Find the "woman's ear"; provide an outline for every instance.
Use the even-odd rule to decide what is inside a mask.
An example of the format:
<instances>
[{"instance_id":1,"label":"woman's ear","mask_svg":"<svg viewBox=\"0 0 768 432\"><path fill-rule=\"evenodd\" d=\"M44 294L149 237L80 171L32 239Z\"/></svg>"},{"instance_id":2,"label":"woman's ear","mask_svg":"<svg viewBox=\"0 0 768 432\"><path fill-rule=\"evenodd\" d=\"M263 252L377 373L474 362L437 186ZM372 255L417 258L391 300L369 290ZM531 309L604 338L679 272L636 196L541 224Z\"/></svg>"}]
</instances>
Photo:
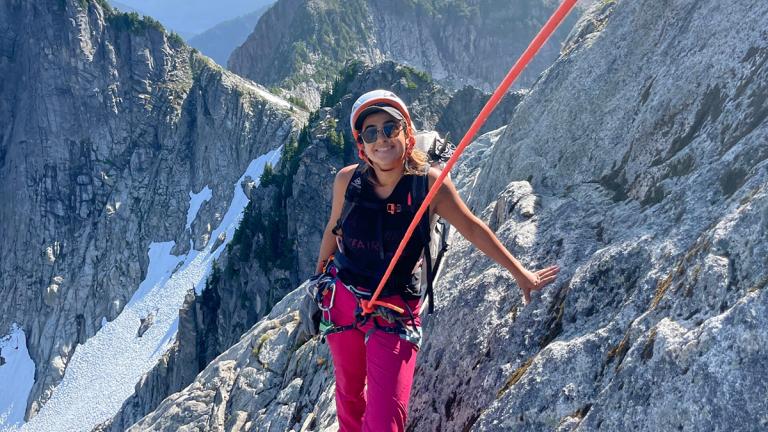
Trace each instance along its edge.
<instances>
[{"instance_id":1,"label":"woman's ear","mask_svg":"<svg viewBox=\"0 0 768 432\"><path fill-rule=\"evenodd\" d=\"M361 160L370 165L370 163L365 153L364 148L362 145L358 145L358 155Z\"/></svg>"}]
</instances>

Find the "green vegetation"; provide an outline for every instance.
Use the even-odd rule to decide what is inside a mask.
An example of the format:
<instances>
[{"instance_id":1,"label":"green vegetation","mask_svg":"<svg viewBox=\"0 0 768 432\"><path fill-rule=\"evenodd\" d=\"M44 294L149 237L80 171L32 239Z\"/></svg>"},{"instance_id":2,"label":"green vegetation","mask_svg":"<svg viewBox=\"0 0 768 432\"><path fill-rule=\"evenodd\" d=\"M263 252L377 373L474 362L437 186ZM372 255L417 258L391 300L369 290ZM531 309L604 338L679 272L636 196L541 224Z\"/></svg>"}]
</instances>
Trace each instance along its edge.
<instances>
[{"instance_id":1,"label":"green vegetation","mask_svg":"<svg viewBox=\"0 0 768 432\"><path fill-rule=\"evenodd\" d=\"M289 96L287 99L290 103L303 109L308 111L310 109L309 108L303 100L297 97L293 96Z\"/></svg>"},{"instance_id":2,"label":"green vegetation","mask_svg":"<svg viewBox=\"0 0 768 432\"><path fill-rule=\"evenodd\" d=\"M338 103L344 95L348 94L348 86L360 72L362 68L362 62L355 60L347 63L341 70L336 78L333 82L329 90L323 92L321 96L321 106L328 107L332 107Z\"/></svg>"},{"instance_id":3,"label":"green vegetation","mask_svg":"<svg viewBox=\"0 0 768 432\"><path fill-rule=\"evenodd\" d=\"M370 29L360 17L368 16L367 3L362 0L327 0L320 9L304 8L294 22L302 24L296 27L298 31L293 34L293 39L281 48L290 61L285 62L285 70L275 71L278 76L287 76L282 85L287 88L295 88L298 84L313 79L318 82L330 82L344 66L347 61L353 59L369 40ZM310 74L304 72L307 64L312 64L314 71ZM323 53L322 57L316 54Z\"/></svg>"},{"instance_id":4,"label":"green vegetation","mask_svg":"<svg viewBox=\"0 0 768 432\"><path fill-rule=\"evenodd\" d=\"M226 277L232 277L236 271L235 264L248 262L255 258L263 270L275 267L288 270L293 263L293 257L285 247L287 243L287 234L285 225L286 215L283 197L278 193L268 210L264 212L252 202L247 205L241 222L227 248L230 256L225 271ZM258 241L255 248L254 241Z\"/></svg>"},{"instance_id":5,"label":"green vegetation","mask_svg":"<svg viewBox=\"0 0 768 432\"><path fill-rule=\"evenodd\" d=\"M83 9L87 9L89 2L91 2L99 5L104 11L108 13L113 11L111 5L105 0L78 0L79 5ZM67 0L59 0L59 5L60 9L65 9L67 4Z\"/></svg>"},{"instance_id":6,"label":"green vegetation","mask_svg":"<svg viewBox=\"0 0 768 432\"><path fill-rule=\"evenodd\" d=\"M111 6L107 1L108 0L95 0L96 3L106 12L113 12L113 8Z\"/></svg>"},{"instance_id":7,"label":"green vegetation","mask_svg":"<svg viewBox=\"0 0 768 432\"><path fill-rule=\"evenodd\" d=\"M168 35L168 40L175 45L180 46L184 44L185 43L183 38L175 32L171 31Z\"/></svg>"},{"instance_id":8,"label":"green vegetation","mask_svg":"<svg viewBox=\"0 0 768 432\"><path fill-rule=\"evenodd\" d=\"M263 346L270 337L269 333L265 333L260 336L255 346L253 346L251 352L252 356L258 359L260 353ZM267 367L266 363L261 365L266 368Z\"/></svg>"},{"instance_id":9,"label":"green vegetation","mask_svg":"<svg viewBox=\"0 0 768 432\"><path fill-rule=\"evenodd\" d=\"M214 311L214 316L220 305L220 296L217 288L221 280L222 272L216 260L213 261L211 272L205 284L205 288L202 292L201 297L201 304L203 308L210 311Z\"/></svg>"},{"instance_id":10,"label":"green vegetation","mask_svg":"<svg viewBox=\"0 0 768 432\"><path fill-rule=\"evenodd\" d=\"M300 156L310 144L309 126L305 126L299 135L298 140L292 138L282 151L281 162L281 173L276 173L271 165L266 165L260 180L262 187L276 187L272 204L262 210L252 201L248 203L242 220L227 248L229 254L235 252L239 262L247 262L253 259L257 260L262 269L277 268L288 270L292 269L295 259L292 249L288 248L289 240L286 223L287 218L286 203L292 192L293 178L299 167ZM233 255L224 272L231 277L235 271ZM310 124L317 120L317 111L310 116ZM254 249L254 240L257 240L257 245Z\"/></svg>"},{"instance_id":11,"label":"green vegetation","mask_svg":"<svg viewBox=\"0 0 768 432\"><path fill-rule=\"evenodd\" d=\"M439 21L466 20L479 18L480 14L480 8L486 9L490 9L494 7L494 0L486 0L479 2L483 4L469 4L464 0L410 0L404 9L403 13L413 13L430 16ZM509 7L508 3L500 3L498 7Z\"/></svg>"},{"instance_id":12,"label":"green vegetation","mask_svg":"<svg viewBox=\"0 0 768 432\"><path fill-rule=\"evenodd\" d=\"M212 269L211 273L209 277L206 281L206 288L203 293L210 291L207 289L212 286L216 286L219 282L221 277L221 271L216 261L214 261L212 265Z\"/></svg>"},{"instance_id":13,"label":"green vegetation","mask_svg":"<svg viewBox=\"0 0 768 432\"><path fill-rule=\"evenodd\" d=\"M301 70L301 65L305 64L310 63L311 59L306 44L302 41L298 41L293 43L292 48L292 58L293 70Z\"/></svg>"},{"instance_id":14,"label":"green vegetation","mask_svg":"<svg viewBox=\"0 0 768 432\"><path fill-rule=\"evenodd\" d=\"M399 67L399 71L401 71L409 81L418 82L416 81L421 81L421 84L432 83L432 78L427 72L419 70L409 66L403 65Z\"/></svg>"},{"instance_id":15,"label":"green vegetation","mask_svg":"<svg viewBox=\"0 0 768 432\"><path fill-rule=\"evenodd\" d=\"M330 129L328 134L327 147L330 153L335 156L343 158L345 151L345 141L343 132L337 133L335 129Z\"/></svg>"},{"instance_id":16,"label":"green vegetation","mask_svg":"<svg viewBox=\"0 0 768 432\"><path fill-rule=\"evenodd\" d=\"M311 141L310 137L309 126L316 121L318 113L314 112L310 117L308 125L303 128L299 135L298 141L294 139L290 140L283 150L281 159L285 173L284 181L282 185L284 189L289 188L292 184L293 178L298 169L300 156L306 148L310 145Z\"/></svg>"},{"instance_id":17,"label":"green vegetation","mask_svg":"<svg viewBox=\"0 0 768 432\"><path fill-rule=\"evenodd\" d=\"M276 184L277 177L275 176L274 169L273 165L267 161L263 170L262 174L260 178L260 182L259 186L266 187L271 185Z\"/></svg>"},{"instance_id":18,"label":"green vegetation","mask_svg":"<svg viewBox=\"0 0 768 432\"><path fill-rule=\"evenodd\" d=\"M409 66L399 66L398 71L402 73L405 83L406 88L410 90L415 90L421 86L432 82L431 76L427 73L413 68Z\"/></svg>"},{"instance_id":19,"label":"green vegetation","mask_svg":"<svg viewBox=\"0 0 768 432\"><path fill-rule=\"evenodd\" d=\"M126 13L117 13L107 16L108 24L116 31L128 31L137 34L141 34L150 29L155 29L165 33L165 30L161 23L153 18L148 16L142 16L135 12L128 12Z\"/></svg>"}]
</instances>

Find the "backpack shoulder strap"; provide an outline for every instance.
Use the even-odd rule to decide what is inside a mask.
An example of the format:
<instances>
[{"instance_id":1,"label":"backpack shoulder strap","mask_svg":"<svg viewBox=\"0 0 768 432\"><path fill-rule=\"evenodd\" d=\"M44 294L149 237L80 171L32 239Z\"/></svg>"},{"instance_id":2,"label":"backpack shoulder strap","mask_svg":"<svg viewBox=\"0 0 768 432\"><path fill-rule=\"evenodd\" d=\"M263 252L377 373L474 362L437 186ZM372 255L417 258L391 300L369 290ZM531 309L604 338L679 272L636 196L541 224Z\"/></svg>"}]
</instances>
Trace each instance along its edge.
<instances>
[{"instance_id":1,"label":"backpack shoulder strap","mask_svg":"<svg viewBox=\"0 0 768 432\"><path fill-rule=\"evenodd\" d=\"M411 187L411 191L409 195L408 204L411 214L415 214L419 207L425 199L429 189L429 178L428 174L430 165L427 165L425 174L421 175L412 175ZM430 242L430 236L429 229L430 221L429 212L427 211L423 216L421 221L419 223L419 234L423 236L426 243Z\"/></svg>"},{"instance_id":2,"label":"backpack shoulder strap","mask_svg":"<svg viewBox=\"0 0 768 432\"><path fill-rule=\"evenodd\" d=\"M362 182L364 179L363 164L358 164L349 182L345 191L345 199L341 214L332 231L334 235L341 236L340 230L344 222L354 208L359 203L362 187Z\"/></svg>"},{"instance_id":3,"label":"backpack shoulder strap","mask_svg":"<svg viewBox=\"0 0 768 432\"><path fill-rule=\"evenodd\" d=\"M422 302L425 296L429 305L428 312L430 314L434 312L433 285L434 275L430 244L431 238L431 220L429 211L427 210L419 222L417 230L423 241L425 246L423 251L427 282L426 290L422 296ZM423 175L413 175L411 197L412 195L411 206L411 210L414 215L428 193L429 185L429 177L427 173ZM429 164L426 169L429 170Z\"/></svg>"}]
</instances>

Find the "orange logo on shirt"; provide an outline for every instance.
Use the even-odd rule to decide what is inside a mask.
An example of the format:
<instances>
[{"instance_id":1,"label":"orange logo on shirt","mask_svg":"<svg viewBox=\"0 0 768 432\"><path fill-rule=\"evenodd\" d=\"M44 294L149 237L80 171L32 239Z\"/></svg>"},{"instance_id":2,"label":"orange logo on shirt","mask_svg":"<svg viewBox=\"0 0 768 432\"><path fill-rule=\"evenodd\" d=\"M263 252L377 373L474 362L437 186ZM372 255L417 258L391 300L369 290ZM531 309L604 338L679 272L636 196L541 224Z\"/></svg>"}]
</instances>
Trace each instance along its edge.
<instances>
[{"instance_id":1,"label":"orange logo on shirt","mask_svg":"<svg viewBox=\"0 0 768 432\"><path fill-rule=\"evenodd\" d=\"M402 211L401 205L399 204L392 203L388 203L386 207L388 213L393 214L398 213Z\"/></svg>"}]
</instances>

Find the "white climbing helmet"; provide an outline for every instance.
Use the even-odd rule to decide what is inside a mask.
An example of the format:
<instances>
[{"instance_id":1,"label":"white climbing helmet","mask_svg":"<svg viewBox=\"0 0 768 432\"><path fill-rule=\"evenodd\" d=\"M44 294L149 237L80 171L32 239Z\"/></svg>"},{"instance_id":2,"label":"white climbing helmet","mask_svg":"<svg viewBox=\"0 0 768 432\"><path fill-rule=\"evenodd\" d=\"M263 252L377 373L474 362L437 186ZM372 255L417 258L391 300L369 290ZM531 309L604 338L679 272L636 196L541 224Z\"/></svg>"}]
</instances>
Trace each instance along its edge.
<instances>
[{"instance_id":1,"label":"white climbing helmet","mask_svg":"<svg viewBox=\"0 0 768 432\"><path fill-rule=\"evenodd\" d=\"M359 97L352 107L350 118L350 126L352 130L355 141L358 142L358 132L362 124L363 119L369 114L376 111L386 111L395 117L405 121L408 129L412 130L412 122L406 105L397 95L390 91L381 89L377 89L366 93ZM390 107L394 108L396 112L386 108Z\"/></svg>"}]
</instances>

